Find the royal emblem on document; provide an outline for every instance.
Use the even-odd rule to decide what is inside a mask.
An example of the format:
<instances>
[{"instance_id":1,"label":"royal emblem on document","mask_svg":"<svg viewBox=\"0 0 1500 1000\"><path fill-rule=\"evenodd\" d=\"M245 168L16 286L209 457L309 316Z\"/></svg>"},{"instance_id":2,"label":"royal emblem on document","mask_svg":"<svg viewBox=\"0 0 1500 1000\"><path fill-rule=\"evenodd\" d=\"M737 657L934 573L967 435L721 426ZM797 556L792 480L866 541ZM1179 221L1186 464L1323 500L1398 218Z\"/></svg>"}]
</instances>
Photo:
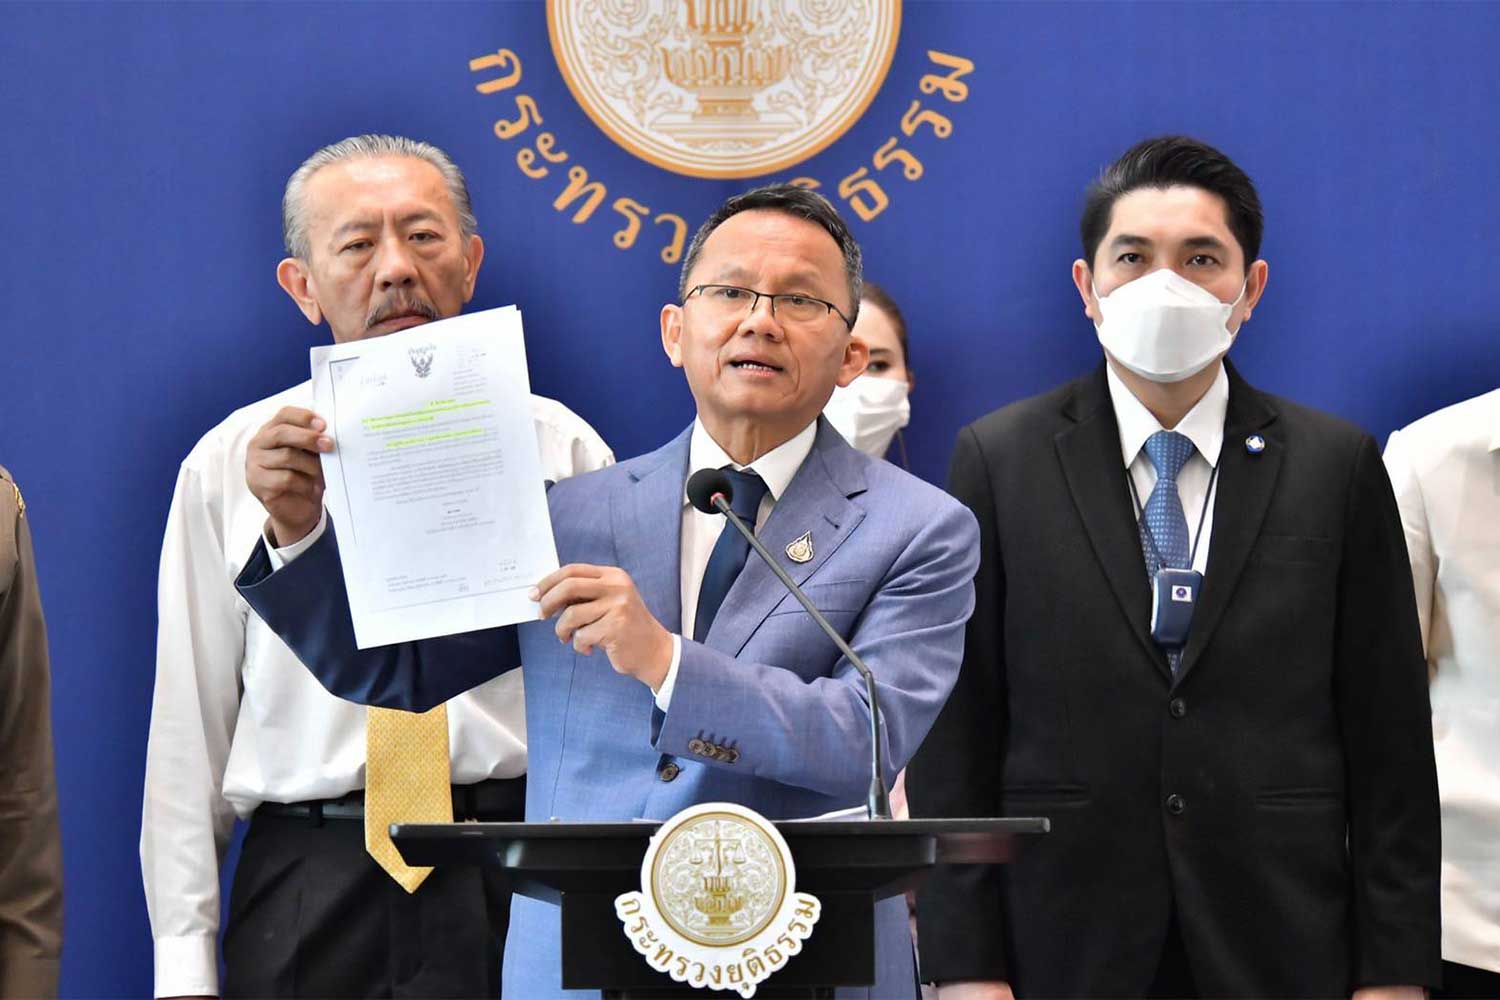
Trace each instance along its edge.
<instances>
[{"instance_id":1,"label":"royal emblem on document","mask_svg":"<svg viewBox=\"0 0 1500 1000\"><path fill-rule=\"evenodd\" d=\"M709 803L687 808L666 821L652 839L642 864L642 891L619 895L614 905L628 939L651 967L697 989L735 990L748 999L762 983L798 953L820 916L820 901L807 893L795 893L795 870L789 847L771 822L750 809L727 803Z\"/></svg>"},{"instance_id":2,"label":"royal emblem on document","mask_svg":"<svg viewBox=\"0 0 1500 1000\"><path fill-rule=\"evenodd\" d=\"M740 178L772 173L808 159L839 138L863 113L883 83L894 54L901 18L900 0L636 0L627 4L602 0L548 0L548 26L557 63L577 102L603 131L631 154L676 173L708 178Z\"/></svg>"},{"instance_id":3,"label":"royal emblem on document","mask_svg":"<svg viewBox=\"0 0 1500 1000\"><path fill-rule=\"evenodd\" d=\"M407 352L417 378L425 378L430 375L436 346L429 344L410 347Z\"/></svg>"}]
</instances>

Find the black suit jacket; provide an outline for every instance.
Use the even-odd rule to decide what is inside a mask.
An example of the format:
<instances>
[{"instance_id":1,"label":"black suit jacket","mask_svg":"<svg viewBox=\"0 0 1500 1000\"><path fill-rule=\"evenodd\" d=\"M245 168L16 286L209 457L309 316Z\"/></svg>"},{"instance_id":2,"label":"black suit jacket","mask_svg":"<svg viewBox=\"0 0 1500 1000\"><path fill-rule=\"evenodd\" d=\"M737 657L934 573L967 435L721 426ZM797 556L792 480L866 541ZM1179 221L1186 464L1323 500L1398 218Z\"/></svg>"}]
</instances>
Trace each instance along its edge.
<instances>
[{"instance_id":1,"label":"black suit jacket","mask_svg":"<svg viewBox=\"0 0 1500 1000\"><path fill-rule=\"evenodd\" d=\"M976 513L981 527L982 560L960 681L909 771L908 790L914 816L1046 815L1054 826L1005 869L941 869L919 898L918 920L924 980L1006 979L1019 995L1138 996L1151 984L1174 905L1194 975L1204 995L1345 996L1354 986L1439 983L1439 818L1425 669L1402 528L1374 439L1350 424L1254 390L1233 369L1205 582L1177 679L1149 633L1150 592L1104 367L1083 379L994 412L959 433L949 489ZM1244 442L1258 433L1267 447L1252 455Z\"/></svg>"}]
</instances>

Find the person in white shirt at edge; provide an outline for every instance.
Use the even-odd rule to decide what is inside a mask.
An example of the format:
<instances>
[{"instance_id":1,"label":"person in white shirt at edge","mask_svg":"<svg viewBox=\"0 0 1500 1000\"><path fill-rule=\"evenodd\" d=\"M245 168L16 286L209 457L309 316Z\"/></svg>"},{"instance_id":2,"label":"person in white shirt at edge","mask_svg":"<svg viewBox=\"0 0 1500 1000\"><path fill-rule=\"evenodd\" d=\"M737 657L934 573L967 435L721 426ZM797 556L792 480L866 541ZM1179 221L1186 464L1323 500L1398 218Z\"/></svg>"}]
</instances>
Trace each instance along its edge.
<instances>
[{"instance_id":1,"label":"person in white shirt at edge","mask_svg":"<svg viewBox=\"0 0 1500 1000\"><path fill-rule=\"evenodd\" d=\"M410 895L366 853L362 817L366 756L366 709L330 695L239 597L232 583L265 524L265 512L246 487L246 449L283 408L312 406L310 382L236 411L204 436L182 463L169 515L160 565L157 673L148 746L140 855L155 948L155 996L219 995L220 866L236 816L251 821L234 885L224 943L224 996L497 996L510 894L499 878L472 867L437 870ZM327 322L337 343L378 336L459 313L472 295L483 252L463 175L444 152L428 144L392 136L358 136L316 151L289 179L282 208L288 257L277 266L277 280L311 323ZM527 758L521 671L513 671L451 701L447 707L455 819L521 819ZM554 480L613 464L611 450L583 420L555 400L531 397L544 477Z\"/></svg>"},{"instance_id":2,"label":"person in white shirt at edge","mask_svg":"<svg viewBox=\"0 0 1500 1000\"><path fill-rule=\"evenodd\" d=\"M1442 947L1444 987L1435 997L1500 997L1500 791L1500 389L1437 411L1392 434L1383 455L1397 499L1413 573L1422 638L1427 657L1442 824Z\"/></svg>"}]
</instances>

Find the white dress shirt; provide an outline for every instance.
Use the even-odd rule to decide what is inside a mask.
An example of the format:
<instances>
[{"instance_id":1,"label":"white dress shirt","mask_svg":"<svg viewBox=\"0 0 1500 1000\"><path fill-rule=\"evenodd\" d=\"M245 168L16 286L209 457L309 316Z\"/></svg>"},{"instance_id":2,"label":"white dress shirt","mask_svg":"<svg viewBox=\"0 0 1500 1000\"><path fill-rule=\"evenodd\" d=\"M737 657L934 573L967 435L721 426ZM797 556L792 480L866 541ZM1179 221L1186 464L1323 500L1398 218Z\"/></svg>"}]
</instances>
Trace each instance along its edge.
<instances>
[{"instance_id":1,"label":"white dress shirt","mask_svg":"<svg viewBox=\"0 0 1500 1000\"><path fill-rule=\"evenodd\" d=\"M811 451L816 435L816 419L796 435L746 466L736 464L709 434L700 421L695 419L690 439L689 474L702 469L730 467L738 471L751 471L759 475L768 488L759 506L754 528L757 533ZM681 656L682 636L693 635L702 580L714 547L722 531L730 529L723 514L705 514L691 505L684 492L681 533L681 630L673 636L674 652L667 676L655 694L656 705L663 711L668 710ZM663 622L663 627L672 628L672 623Z\"/></svg>"},{"instance_id":2,"label":"white dress shirt","mask_svg":"<svg viewBox=\"0 0 1500 1000\"><path fill-rule=\"evenodd\" d=\"M1216 496L1217 484L1213 471L1217 466L1223 441L1228 399L1228 376L1220 361L1218 374L1205 394L1174 428L1165 428L1132 393L1111 367L1106 365L1108 385L1121 439L1122 459L1143 505L1147 502L1157 478L1156 469L1144 449L1145 442L1153 434L1165 429L1183 434L1193 442L1195 451L1178 475L1177 485L1187 523L1190 548L1194 546L1192 568L1201 574L1206 572L1213 522L1213 500L1208 495L1211 483ZM1139 518L1142 514L1133 494L1128 499Z\"/></svg>"},{"instance_id":3,"label":"white dress shirt","mask_svg":"<svg viewBox=\"0 0 1500 1000\"><path fill-rule=\"evenodd\" d=\"M1398 502L1413 573L1421 631L1431 679L1430 695L1442 818L1442 956L1448 961L1500 973L1500 394L1500 389L1436 412L1391 435L1384 456Z\"/></svg>"},{"instance_id":4,"label":"white dress shirt","mask_svg":"<svg viewBox=\"0 0 1500 1000\"><path fill-rule=\"evenodd\" d=\"M147 755L140 851L144 886L155 946L155 996L218 994L216 943L220 910L220 864L236 815L246 819L262 801L287 802L338 797L364 786L366 708L330 695L242 600L232 584L261 534L266 513L244 484L249 439L283 406L312 407L310 382L236 411L201 439L181 465L166 529L159 572L157 670ZM527 768L521 671L511 671L448 703L452 780L456 784L519 776ZM531 397L544 475L555 480L613 463L611 451L583 420L556 401Z\"/></svg>"}]
</instances>

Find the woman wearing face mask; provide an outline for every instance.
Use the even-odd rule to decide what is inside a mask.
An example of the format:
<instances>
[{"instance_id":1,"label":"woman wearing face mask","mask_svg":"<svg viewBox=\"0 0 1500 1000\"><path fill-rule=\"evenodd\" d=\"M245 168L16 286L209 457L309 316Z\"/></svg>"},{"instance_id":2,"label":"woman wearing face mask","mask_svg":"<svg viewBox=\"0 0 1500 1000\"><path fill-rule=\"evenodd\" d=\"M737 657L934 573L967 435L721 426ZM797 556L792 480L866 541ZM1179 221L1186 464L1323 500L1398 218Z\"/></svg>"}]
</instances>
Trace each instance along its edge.
<instances>
[{"instance_id":1,"label":"woman wearing face mask","mask_svg":"<svg viewBox=\"0 0 1500 1000\"><path fill-rule=\"evenodd\" d=\"M836 387L824 413L831 423L855 448L877 458L884 457L894 437L897 442L900 464L909 468L900 431L909 422L910 410L908 395L915 381L907 362L907 329L900 309L883 288L867 281L863 286L860 308L852 334L870 346L870 359L866 371L846 387Z\"/></svg>"}]
</instances>

